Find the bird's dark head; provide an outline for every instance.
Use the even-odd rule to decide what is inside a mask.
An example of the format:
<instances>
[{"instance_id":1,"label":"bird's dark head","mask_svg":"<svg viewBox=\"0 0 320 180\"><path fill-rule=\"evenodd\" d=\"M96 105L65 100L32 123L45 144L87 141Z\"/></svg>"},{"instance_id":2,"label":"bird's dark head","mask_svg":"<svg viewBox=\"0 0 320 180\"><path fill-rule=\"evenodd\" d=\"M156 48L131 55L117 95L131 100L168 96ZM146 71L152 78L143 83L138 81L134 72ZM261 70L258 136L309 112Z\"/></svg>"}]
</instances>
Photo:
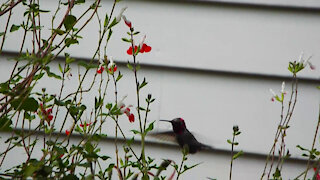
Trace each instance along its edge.
<instances>
[{"instance_id":1,"label":"bird's dark head","mask_svg":"<svg viewBox=\"0 0 320 180\"><path fill-rule=\"evenodd\" d=\"M161 121L170 122L172 125L174 133L179 134L183 133L186 129L185 121L181 118L176 118L170 121L168 120L159 120Z\"/></svg>"}]
</instances>

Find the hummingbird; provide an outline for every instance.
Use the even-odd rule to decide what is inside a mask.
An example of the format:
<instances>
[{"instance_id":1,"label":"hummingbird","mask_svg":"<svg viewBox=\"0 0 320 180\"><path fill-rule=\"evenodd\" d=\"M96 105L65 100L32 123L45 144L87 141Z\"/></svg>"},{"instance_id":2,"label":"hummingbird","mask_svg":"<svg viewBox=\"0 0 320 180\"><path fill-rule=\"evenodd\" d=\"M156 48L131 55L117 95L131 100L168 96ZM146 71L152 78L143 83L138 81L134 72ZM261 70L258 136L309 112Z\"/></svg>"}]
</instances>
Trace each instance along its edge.
<instances>
[{"instance_id":1,"label":"hummingbird","mask_svg":"<svg viewBox=\"0 0 320 180\"><path fill-rule=\"evenodd\" d=\"M180 147L183 148L186 146L187 146L188 150L189 153L193 154L203 149L213 149L212 147L201 143L199 141L198 142L194 136L186 127L185 121L181 118L176 118L172 120L159 120L161 121L168 122L172 124L173 132L172 131L168 132L163 132L157 133L155 134L162 135L167 135L174 136Z\"/></svg>"}]
</instances>

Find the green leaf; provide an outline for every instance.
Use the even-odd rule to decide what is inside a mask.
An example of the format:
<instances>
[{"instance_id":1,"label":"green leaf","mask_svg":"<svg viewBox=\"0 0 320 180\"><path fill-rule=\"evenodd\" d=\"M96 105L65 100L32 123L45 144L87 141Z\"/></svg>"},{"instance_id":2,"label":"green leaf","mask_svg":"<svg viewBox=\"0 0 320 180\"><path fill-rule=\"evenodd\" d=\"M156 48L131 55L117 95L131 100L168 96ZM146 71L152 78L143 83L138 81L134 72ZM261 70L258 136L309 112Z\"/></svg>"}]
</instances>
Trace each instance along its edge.
<instances>
[{"instance_id":1,"label":"green leaf","mask_svg":"<svg viewBox=\"0 0 320 180\"><path fill-rule=\"evenodd\" d=\"M133 70L133 67L128 61L127 66L130 70Z\"/></svg>"},{"instance_id":2,"label":"green leaf","mask_svg":"<svg viewBox=\"0 0 320 180\"><path fill-rule=\"evenodd\" d=\"M76 5L85 3L85 0L77 0L74 2Z\"/></svg>"},{"instance_id":3,"label":"green leaf","mask_svg":"<svg viewBox=\"0 0 320 180\"><path fill-rule=\"evenodd\" d=\"M13 24L10 29L10 33L11 32L17 31L20 27L20 25L17 25Z\"/></svg>"},{"instance_id":4,"label":"green leaf","mask_svg":"<svg viewBox=\"0 0 320 180\"><path fill-rule=\"evenodd\" d=\"M55 104L59 106L65 106L65 103L63 101L56 99L54 100L54 104Z\"/></svg>"},{"instance_id":5,"label":"green leaf","mask_svg":"<svg viewBox=\"0 0 320 180\"><path fill-rule=\"evenodd\" d=\"M156 122L154 121L151 123L150 123L148 127L145 131L145 133L149 133L148 132L153 130L154 126L154 122Z\"/></svg>"},{"instance_id":6,"label":"green leaf","mask_svg":"<svg viewBox=\"0 0 320 180\"><path fill-rule=\"evenodd\" d=\"M4 82L6 83L1 83L0 86L0 93L7 94L10 90L8 82Z\"/></svg>"},{"instance_id":7,"label":"green leaf","mask_svg":"<svg viewBox=\"0 0 320 180\"><path fill-rule=\"evenodd\" d=\"M4 32L0 32L0 37L4 35L6 33Z\"/></svg>"},{"instance_id":8,"label":"green leaf","mask_svg":"<svg viewBox=\"0 0 320 180\"><path fill-rule=\"evenodd\" d=\"M110 29L108 34L107 41L108 42L112 35L113 31Z\"/></svg>"},{"instance_id":9,"label":"green leaf","mask_svg":"<svg viewBox=\"0 0 320 180\"><path fill-rule=\"evenodd\" d=\"M77 19L76 17L72 15L68 15L65 19L63 25L64 23L64 26L67 31L72 29Z\"/></svg>"},{"instance_id":10,"label":"green leaf","mask_svg":"<svg viewBox=\"0 0 320 180\"><path fill-rule=\"evenodd\" d=\"M147 84L145 77L142 83L139 87L139 89L140 89L147 85L148 83Z\"/></svg>"},{"instance_id":11,"label":"green leaf","mask_svg":"<svg viewBox=\"0 0 320 180\"><path fill-rule=\"evenodd\" d=\"M108 168L105 170L108 172L112 171L112 169L113 169L115 165L112 163L113 164L109 164Z\"/></svg>"},{"instance_id":12,"label":"green leaf","mask_svg":"<svg viewBox=\"0 0 320 180\"><path fill-rule=\"evenodd\" d=\"M119 23L117 22L116 18L114 18L110 25L109 24L108 29L110 29L117 24Z\"/></svg>"},{"instance_id":13,"label":"green leaf","mask_svg":"<svg viewBox=\"0 0 320 180\"><path fill-rule=\"evenodd\" d=\"M102 160L106 160L110 158L109 156L102 156L100 157Z\"/></svg>"},{"instance_id":14,"label":"green leaf","mask_svg":"<svg viewBox=\"0 0 320 180\"><path fill-rule=\"evenodd\" d=\"M124 38L122 38L122 41L126 42L131 43L131 40Z\"/></svg>"},{"instance_id":15,"label":"green leaf","mask_svg":"<svg viewBox=\"0 0 320 180\"><path fill-rule=\"evenodd\" d=\"M130 130L135 134L141 134L140 131L136 130Z\"/></svg>"},{"instance_id":16,"label":"green leaf","mask_svg":"<svg viewBox=\"0 0 320 180\"><path fill-rule=\"evenodd\" d=\"M133 35L136 35L140 33L139 31L135 32L134 31Z\"/></svg>"},{"instance_id":17,"label":"green leaf","mask_svg":"<svg viewBox=\"0 0 320 180\"><path fill-rule=\"evenodd\" d=\"M202 163L198 163L189 167L186 165L185 164L184 169L181 173L181 174L188 170L189 170L201 164Z\"/></svg>"},{"instance_id":18,"label":"green leaf","mask_svg":"<svg viewBox=\"0 0 320 180\"><path fill-rule=\"evenodd\" d=\"M60 29L53 29L53 31L59 35L61 35L65 34L65 31L64 31Z\"/></svg>"},{"instance_id":19,"label":"green leaf","mask_svg":"<svg viewBox=\"0 0 320 180\"><path fill-rule=\"evenodd\" d=\"M37 110L39 106L38 102L33 98L29 97L24 100L23 101L24 97L23 97L21 98L16 99L11 102L11 106L15 109L18 110L33 111L33 112L37 111Z\"/></svg>"},{"instance_id":20,"label":"green leaf","mask_svg":"<svg viewBox=\"0 0 320 180\"><path fill-rule=\"evenodd\" d=\"M112 103L108 103L106 106L106 108L110 110L112 107Z\"/></svg>"},{"instance_id":21,"label":"green leaf","mask_svg":"<svg viewBox=\"0 0 320 180\"><path fill-rule=\"evenodd\" d=\"M107 12L105 16L104 26L105 28L108 24L108 14Z\"/></svg>"},{"instance_id":22,"label":"green leaf","mask_svg":"<svg viewBox=\"0 0 320 180\"><path fill-rule=\"evenodd\" d=\"M58 64L60 72L63 73L63 69L60 63Z\"/></svg>"},{"instance_id":23,"label":"green leaf","mask_svg":"<svg viewBox=\"0 0 320 180\"><path fill-rule=\"evenodd\" d=\"M296 147L303 151L308 151L308 150L304 148L299 145L296 146Z\"/></svg>"},{"instance_id":24,"label":"green leaf","mask_svg":"<svg viewBox=\"0 0 320 180\"><path fill-rule=\"evenodd\" d=\"M85 150L89 153L93 152L94 148L92 144L88 142L85 144Z\"/></svg>"},{"instance_id":25,"label":"green leaf","mask_svg":"<svg viewBox=\"0 0 320 180\"><path fill-rule=\"evenodd\" d=\"M117 83L123 76L120 71L119 71L116 81Z\"/></svg>"},{"instance_id":26,"label":"green leaf","mask_svg":"<svg viewBox=\"0 0 320 180\"><path fill-rule=\"evenodd\" d=\"M70 55L68 54L65 55L66 59L66 64L69 64L75 61L75 59L70 57Z\"/></svg>"},{"instance_id":27,"label":"green leaf","mask_svg":"<svg viewBox=\"0 0 320 180\"><path fill-rule=\"evenodd\" d=\"M75 175L73 174L69 174L60 179L63 180L79 180L79 178Z\"/></svg>"},{"instance_id":28,"label":"green leaf","mask_svg":"<svg viewBox=\"0 0 320 180\"><path fill-rule=\"evenodd\" d=\"M62 77L50 71L50 67L48 65L45 69L45 70L47 73L48 77L53 77L60 80L62 79Z\"/></svg>"},{"instance_id":29,"label":"green leaf","mask_svg":"<svg viewBox=\"0 0 320 180\"><path fill-rule=\"evenodd\" d=\"M11 119L10 119L6 116L4 116L0 118L0 131L11 131L12 129L11 127L12 123Z\"/></svg>"},{"instance_id":30,"label":"green leaf","mask_svg":"<svg viewBox=\"0 0 320 180\"><path fill-rule=\"evenodd\" d=\"M233 144L231 140L229 139L226 141L230 144Z\"/></svg>"},{"instance_id":31,"label":"green leaf","mask_svg":"<svg viewBox=\"0 0 320 180\"><path fill-rule=\"evenodd\" d=\"M128 141L126 142L128 146L132 146L130 145L134 142L134 138L133 136L130 140L126 140Z\"/></svg>"},{"instance_id":32,"label":"green leaf","mask_svg":"<svg viewBox=\"0 0 320 180\"><path fill-rule=\"evenodd\" d=\"M276 170L273 175L274 178L278 178L281 177L281 173L279 169L277 167Z\"/></svg>"},{"instance_id":33,"label":"green leaf","mask_svg":"<svg viewBox=\"0 0 320 180\"><path fill-rule=\"evenodd\" d=\"M98 68L98 65L97 64L93 64L89 62L83 61L79 61L78 64L80 66L82 66L86 68L87 69Z\"/></svg>"},{"instance_id":34,"label":"green leaf","mask_svg":"<svg viewBox=\"0 0 320 180\"><path fill-rule=\"evenodd\" d=\"M232 159L234 160L241 156L242 154L243 156L243 151L242 150L240 151L234 155L233 155Z\"/></svg>"},{"instance_id":35,"label":"green leaf","mask_svg":"<svg viewBox=\"0 0 320 180\"><path fill-rule=\"evenodd\" d=\"M74 38L66 38L65 41L65 45L68 47L73 44L79 44L78 40Z\"/></svg>"}]
</instances>

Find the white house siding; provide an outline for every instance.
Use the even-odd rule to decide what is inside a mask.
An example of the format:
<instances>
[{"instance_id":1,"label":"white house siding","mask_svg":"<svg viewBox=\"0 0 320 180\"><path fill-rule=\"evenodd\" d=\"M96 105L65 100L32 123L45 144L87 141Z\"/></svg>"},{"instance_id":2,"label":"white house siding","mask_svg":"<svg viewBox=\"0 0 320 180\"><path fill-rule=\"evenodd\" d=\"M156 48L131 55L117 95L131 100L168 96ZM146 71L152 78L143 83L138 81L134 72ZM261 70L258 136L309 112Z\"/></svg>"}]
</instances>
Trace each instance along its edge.
<instances>
[{"instance_id":1,"label":"white house siding","mask_svg":"<svg viewBox=\"0 0 320 180\"><path fill-rule=\"evenodd\" d=\"M248 154L235 161L233 176L237 179L258 179L262 172L266 155L270 149L280 116L280 104L270 101L269 87L279 92L282 81L286 82L288 92L290 85L290 74L287 69L288 61L297 60L302 50L308 55L313 54L312 62L318 69L314 71L307 69L300 73L298 102L286 140L286 146L296 159L288 162L283 171L284 179L293 178L304 170L306 162L300 159L301 152L295 146L311 147L318 116L319 92L315 87L319 85L320 27L320 12L314 9L283 8L243 5L236 4L159 1L123 1L117 5L115 15L123 6L128 6L126 16L132 21L135 29L147 34L147 43L153 47L149 54L138 55L138 60L143 65L138 77L146 77L150 84L143 90L142 97L150 93L157 99L152 106L149 121L179 117L184 118L190 130L200 137L204 142L215 147L214 151L200 153L190 156L188 163L203 163L183 176L183 179L204 179L208 177L227 179L229 171L230 154L226 140L231 138L233 125L237 124L242 132L238 140L241 144L235 148L243 150ZM135 104L135 95L133 74L124 65L131 58L126 54L127 44L120 40L126 36L127 27L122 23L114 29L114 34L109 45L108 54L113 56L124 76L119 85L119 97L128 93L127 104ZM78 59L89 60L95 50L98 36L96 19L80 34L84 37L79 44L65 50ZM21 30L8 37L4 48L5 52L1 56L0 77L2 82L8 78L12 63L4 60L16 54L20 47L16 45L22 37ZM178 148L150 138L149 141L160 143L147 145L147 152L156 159L169 158L179 162L181 158ZM115 124L110 120L105 128L110 138L101 144L103 151L110 155L114 152L112 139ZM59 82L54 80L42 80L35 89L46 87L49 92L58 93ZM75 64L72 69L74 75L66 84L67 92L77 87L77 69ZM84 96L88 109L93 107L94 97L98 94L95 86L93 92ZM129 124L124 117L121 124L128 136L133 135L128 131L139 124ZM110 10L111 1L103 1L99 16L104 17L105 12ZM155 131L166 130L170 128L168 124L156 122ZM56 1L44 1L42 9L50 9L56 5ZM21 23L21 11L14 13L12 22L16 24ZM15 161L9 158L1 171L13 165ZM62 61L58 60L52 64L52 69L58 72L57 63ZM4 25L5 17L0 17L0 23ZM73 14L80 14L80 10L74 9ZM12 156L24 153L16 151ZM113 101L113 93L108 100ZM94 70L88 75L93 76ZM6 147L1 145L1 150ZM49 21L41 24L49 24Z\"/></svg>"}]
</instances>

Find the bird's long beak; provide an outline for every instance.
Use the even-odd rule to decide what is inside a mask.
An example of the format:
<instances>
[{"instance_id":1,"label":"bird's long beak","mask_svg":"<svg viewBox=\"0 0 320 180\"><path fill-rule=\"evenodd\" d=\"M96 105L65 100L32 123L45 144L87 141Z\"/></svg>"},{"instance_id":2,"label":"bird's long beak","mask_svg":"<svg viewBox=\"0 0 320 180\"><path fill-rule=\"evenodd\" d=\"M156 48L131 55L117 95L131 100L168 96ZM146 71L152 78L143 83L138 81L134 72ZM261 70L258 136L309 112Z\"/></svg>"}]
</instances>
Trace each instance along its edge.
<instances>
[{"instance_id":1,"label":"bird's long beak","mask_svg":"<svg viewBox=\"0 0 320 180\"><path fill-rule=\"evenodd\" d=\"M170 122L171 124L171 121L169 120L160 120L158 121Z\"/></svg>"}]
</instances>

